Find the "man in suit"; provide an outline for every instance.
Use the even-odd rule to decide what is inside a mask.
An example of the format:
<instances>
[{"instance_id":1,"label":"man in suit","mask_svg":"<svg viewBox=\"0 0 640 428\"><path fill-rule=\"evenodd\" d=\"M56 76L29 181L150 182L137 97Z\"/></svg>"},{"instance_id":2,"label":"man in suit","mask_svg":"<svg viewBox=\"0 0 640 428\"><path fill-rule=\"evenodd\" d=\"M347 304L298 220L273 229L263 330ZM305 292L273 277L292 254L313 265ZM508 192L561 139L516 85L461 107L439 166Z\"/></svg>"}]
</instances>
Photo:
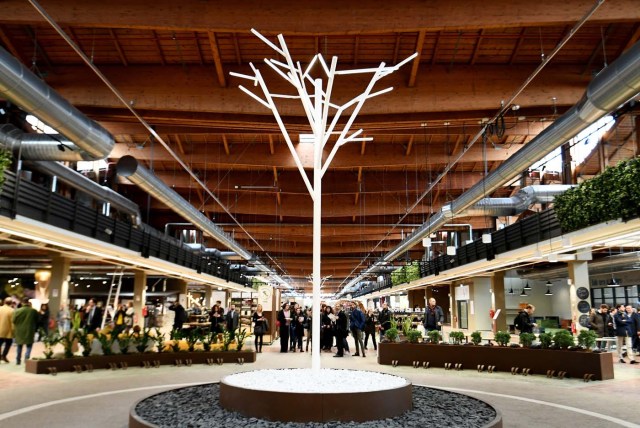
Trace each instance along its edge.
<instances>
[{"instance_id":1,"label":"man in suit","mask_svg":"<svg viewBox=\"0 0 640 428\"><path fill-rule=\"evenodd\" d=\"M425 314L423 322L425 331L440 330L442 325L444 321L444 314L442 308L436 304L436 300L433 297L429 299L427 308L425 310Z\"/></svg>"},{"instance_id":2,"label":"man in suit","mask_svg":"<svg viewBox=\"0 0 640 428\"><path fill-rule=\"evenodd\" d=\"M233 340L235 337L235 331L238 327L239 321L239 315L235 309L235 305L231 304L230 308L225 317L226 325L227 330L230 332L230 338Z\"/></svg>"},{"instance_id":3,"label":"man in suit","mask_svg":"<svg viewBox=\"0 0 640 428\"><path fill-rule=\"evenodd\" d=\"M12 317L12 322L14 326L15 334L15 339L17 347L16 356L16 364L21 365L22 349L23 345L26 345L25 360L29 360L39 317L38 311L31 307L31 304L28 297L25 297L22 302L22 307L14 311Z\"/></svg>"},{"instance_id":4,"label":"man in suit","mask_svg":"<svg viewBox=\"0 0 640 428\"><path fill-rule=\"evenodd\" d=\"M638 331L633 318L633 311L631 306L620 305L615 316L616 336L617 341L616 341L618 357L620 363L627 363L624 359L623 348L626 345L627 354L630 360L630 364L639 364L635 359L632 347L632 337L637 336Z\"/></svg>"},{"instance_id":5,"label":"man in suit","mask_svg":"<svg viewBox=\"0 0 640 428\"><path fill-rule=\"evenodd\" d=\"M343 309L341 304L337 304L336 307L337 314L336 329L336 333L335 331L337 346L338 350L334 357L344 357L344 339L346 339L348 330L348 322L347 317Z\"/></svg>"},{"instance_id":6,"label":"man in suit","mask_svg":"<svg viewBox=\"0 0 640 428\"><path fill-rule=\"evenodd\" d=\"M85 326L88 332L92 332L99 329L102 323L102 317L103 315L102 308L96 304L96 300L92 298L89 301L85 310Z\"/></svg>"},{"instance_id":7,"label":"man in suit","mask_svg":"<svg viewBox=\"0 0 640 428\"><path fill-rule=\"evenodd\" d=\"M174 319L173 327L173 331L177 331L179 332L182 330L184 322L188 320L187 314L185 309L177 299L172 305L170 305L168 309L175 312Z\"/></svg>"},{"instance_id":8,"label":"man in suit","mask_svg":"<svg viewBox=\"0 0 640 428\"><path fill-rule=\"evenodd\" d=\"M384 337L385 331L389 329L391 325L390 320L391 322L391 314L388 308L388 304L385 302L383 305L379 315L380 331L380 342Z\"/></svg>"}]
</instances>

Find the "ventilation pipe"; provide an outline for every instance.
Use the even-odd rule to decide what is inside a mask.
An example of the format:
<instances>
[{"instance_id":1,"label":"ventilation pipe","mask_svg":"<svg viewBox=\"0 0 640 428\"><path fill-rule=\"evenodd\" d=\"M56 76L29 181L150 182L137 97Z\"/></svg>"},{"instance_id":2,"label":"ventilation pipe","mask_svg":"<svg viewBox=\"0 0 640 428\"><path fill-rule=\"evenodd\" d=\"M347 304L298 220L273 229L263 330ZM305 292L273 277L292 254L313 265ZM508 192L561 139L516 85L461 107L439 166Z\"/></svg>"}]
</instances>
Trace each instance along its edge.
<instances>
[{"instance_id":1,"label":"ventilation pipe","mask_svg":"<svg viewBox=\"0 0 640 428\"><path fill-rule=\"evenodd\" d=\"M42 121L58 131L68 139L76 142L77 146L76 151L84 160L95 160L102 159L109 155L116 143L110 133L96 122L88 118L83 114L4 49L0 46L0 97L9 100L37 117ZM32 158L42 160L51 159L64 160L59 157L52 156L64 153L59 150L59 141L51 142L51 137L36 137L46 141L33 142L40 147L34 150L40 154ZM69 147L76 147L69 142Z\"/></svg>"},{"instance_id":2,"label":"ventilation pipe","mask_svg":"<svg viewBox=\"0 0 640 428\"><path fill-rule=\"evenodd\" d=\"M383 257L383 261L393 260L420 242L422 238L437 230L454 217L459 215L479 201L488 193L493 192L505 183L513 179L534 163L572 138L593 123L637 95L640 90L640 41L598 74L588 86L581 100L573 107L487 176L435 215ZM373 269L375 265L348 283L340 294L345 294L367 274Z\"/></svg>"},{"instance_id":3,"label":"ventilation pipe","mask_svg":"<svg viewBox=\"0 0 640 428\"><path fill-rule=\"evenodd\" d=\"M140 214L138 205L108 187L102 186L79 173L57 162L41 161L29 161L25 164L48 175L56 176L59 180L76 189L91 196L97 200L103 202L107 202L119 211L131 215L136 225L140 225Z\"/></svg>"},{"instance_id":4,"label":"ventilation pipe","mask_svg":"<svg viewBox=\"0 0 640 428\"><path fill-rule=\"evenodd\" d=\"M41 161L53 160L73 162L86 160L87 161L95 160L86 154L86 152L82 151L72 142L58 134L53 135L49 134L25 133L11 124L0 125L0 146L15 153L20 152L20 156L24 159L43 160Z\"/></svg>"},{"instance_id":5,"label":"ventilation pipe","mask_svg":"<svg viewBox=\"0 0 640 428\"><path fill-rule=\"evenodd\" d=\"M177 193L140 164L133 156L124 156L118 161L117 168L117 173L126 178L166 205L206 233L232 250L245 260L251 260L254 256L245 249L228 235L222 229L215 225L199 211Z\"/></svg>"}]
</instances>

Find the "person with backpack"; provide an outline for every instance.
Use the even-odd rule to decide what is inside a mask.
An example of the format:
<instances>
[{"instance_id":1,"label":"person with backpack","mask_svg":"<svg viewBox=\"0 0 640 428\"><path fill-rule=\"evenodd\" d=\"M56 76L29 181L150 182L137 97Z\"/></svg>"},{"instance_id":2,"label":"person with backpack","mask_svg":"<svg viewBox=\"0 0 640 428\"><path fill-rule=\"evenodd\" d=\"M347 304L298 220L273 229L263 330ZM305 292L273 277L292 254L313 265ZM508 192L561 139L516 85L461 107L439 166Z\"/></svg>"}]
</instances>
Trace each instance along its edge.
<instances>
[{"instance_id":1,"label":"person with backpack","mask_svg":"<svg viewBox=\"0 0 640 428\"><path fill-rule=\"evenodd\" d=\"M532 321L532 316L535 310L535 306L528 304L523 311L519 312L514 321L514 327L521 333L533 333L533 329L538 325Z\"/></svg>"}]
</instances>

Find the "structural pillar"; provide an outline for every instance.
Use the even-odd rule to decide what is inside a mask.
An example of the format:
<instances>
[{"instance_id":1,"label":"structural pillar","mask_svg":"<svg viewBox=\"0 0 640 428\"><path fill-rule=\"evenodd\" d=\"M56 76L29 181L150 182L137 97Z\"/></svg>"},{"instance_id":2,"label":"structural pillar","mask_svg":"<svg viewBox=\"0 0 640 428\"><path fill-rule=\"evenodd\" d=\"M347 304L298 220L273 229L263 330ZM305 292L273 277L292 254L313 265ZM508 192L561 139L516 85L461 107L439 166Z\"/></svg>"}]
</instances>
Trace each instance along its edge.
<instances>
[{"instance_id":1,"label":"structural pillar","mask_svg":"<svg viewBox=\"0 0 640 428\"><path fill-rule=\"evenodd\" d=\"M505 307L505 295L504 274L503 270L498 272L494 272L491 281L491 310L495 313L499 310L501 311L496 320L493 321L492 325L492 329L494 332L499 331L508 331Z\"/></svg>"},{"instance_id":2,"label":"structural pillar","mask_svg":"<svg viewBox=\"0 0 640 428\"><path fill-rule=\"evenodd\" d=\"M134 274L134 292L133 305L135 313L134 319L136 324L140 326L144 326L144 319L142 315L142 309L146 302L146 291L147 275L146 271L136 270Z\"/></svg>"},{"instance_id":3,"label":"structural pillar","mask_svg":"<svg viewBox=\"0 0 640 428\"><path fill-rule=\"evenodd\" d=\"M590 285L588 267L588 262L584 260L568 261L569 285L569 296L571 308L571 319L576 332L587 328L580 325L579 320L581 315L588 315L588 312L583 314L578 309L578 304L580 300L577 295L577 289L583 287L590 291ZM590 301L590 297L585 300Z\"/></svg>"},{"instance_id":4,"label":"structural pillar","mask_svg":"<svg viewBox=\"0 0 640 428\"><path fill-rule=\"evenodd\" d=\"M56 319L58 313L62 306L68 307L69 301L70 260L68 257L54 256L52 259L52 267L50 273L50 278L47 290L48 302L51 318Z\"/></svg>"},{"instance_id":5,"label":"structural pillar","mask_svg":"<svg viewBox=\"0 0 640 428\"><path fill-rule=\"evenodd\" d=\"M212 297L212 288L211 286L207 286L205 292L204 306L208 308L210 308L213 306Z\"/></svg>"}]
</instances>

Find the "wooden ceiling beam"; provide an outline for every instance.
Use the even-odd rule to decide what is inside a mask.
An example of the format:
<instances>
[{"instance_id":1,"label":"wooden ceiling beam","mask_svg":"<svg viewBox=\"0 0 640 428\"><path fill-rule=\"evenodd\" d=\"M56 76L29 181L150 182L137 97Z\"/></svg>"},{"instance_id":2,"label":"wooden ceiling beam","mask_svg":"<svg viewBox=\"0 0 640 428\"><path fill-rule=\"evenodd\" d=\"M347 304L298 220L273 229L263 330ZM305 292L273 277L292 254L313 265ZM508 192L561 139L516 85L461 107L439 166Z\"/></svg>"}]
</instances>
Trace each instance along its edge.
<instances>
[{"instance_id":1,"label":"wooden ceiling beam","mask_svg":"<svg viewBox=\"0 0 640 428\"><path fill-rule=\"evenodd\" d=\"M15 47L9 36L7 34L5 30L3 25L0 25L0 40L8 51L12 54L15 58L20 59L24 62L24 59L22 59L22 56Z\"/></svg>"},{"instance_id":2,"label":"wooden ceiling beam","mask_svg":"<svg viewBox=\"0 0 640 428\"><path fill-rule=\"evenodd\" d=\"M223 66L216 36L214 31L208 31L209 41L213 56L214 63L217 75L219 85L223 88L227 87L227 83Z\"/></svg>"},{"instance_id":3,"label":"wooden ceiling beam","mask_svg":"<svg viewBox=\"0 0 640 428\"><path fill-rule=\"evenodd\" d=\"M359 45L360 38L357 34L355 37L354 43L353 58L353 65L356 66L358 65L358 61Z\"/></svg>"},{"instance_id":4,"label":"wooden ceiling beam","mask_svg":"<svg viewBox=\"0 0 640 428\"><path fill-rule=\"evenodd\" d=\"M426 30L422 29L418 33L418 35L415 47L415 51L417 54L413 61L409 79L407 86L410 87L414 87L415 85L420 63L422 57L422 53L423 49L426 32Z\"/></svg>"},{"instance_id":5,"label":"wooden ceiling beam","mask_svg":"<svg viewBox=\"0 0 640 428\"><path fill-rule=\"evenodd\" d=\"M592 4L586 0L564 0L561 8L555 0L540 0L532 3L528 0L500 0L488 2L439 2L437 6L420 0L410 0L403 3L402 7L380 7L379 2L363 2L356 0L343 0L339 7L321 8L322 19L318 19L319 10L308 6L305 2L274 2L267 9L260 0L251 0L240 3L203 2L199 0L184 0L178 3L174 2L140 1L127 3L127 13L117 13L110 2L87 2L83 0L48 1L47 10L61 24L79 27L147 29L174 31L202 31L247 32L247 28L260 28L263 33L276 32L287 34L342 34L356 23L360 34L379 34L392 28L408 31L424 28L430 31L496 28L528 27L573 24L580 15L579 11L586 11ZM613 21L629 22L640 18L636 0L617 0L613 2L606 2L591 19L590 23ZM4 0L2 21L18 24L42 23L42 18L33 7L21 0ZM254 13L243 13L248 10Z\"/></svg>"},{"instance_id":6,"label":"wooden ceiling beam","mask_svg":"<svg viewBox=\"0 0 640 428\"><path fill-rule=\"evenodd\" d=\"M154 30L152 30L152 34L155 45L162 65L166 65L166 61L160 41L157 32Z\"/></svg>"},{"instance_id":7,"label":"wooden ceiling beam","mask_svg":"<svg viewBox=\"0 0 640 428\"><path fill-rule=\"evenodd\" d=\"M414 139L414 135L410 135L405 154L405 156L409 156L411 152L413 144Z\"/></svg>"},{"instance_id":8,"label":"wooden ceiling beam","mask_svg":"<svg viewBox=\"0 0 640 428\"><path fill-rule=\"evenodd\" d=\"M222 138L225 153L228 157L230 154L230 148L227 139L226 134L225 136L223 133Z\"/></svg>"},{"instance_id":9,"label":"wooden ceiling beam","mask_svg":"<svg viewBox=\"0 0 640 428\"><path fill-rule=\"evenodd\" d=\"M622 50L623 53L627 50L637 42L640 38L640 24L636 24L634 28L633 32L631 36L625 45Z\"/></svg>"},{"instance_id":10,"label":"wooden ceiling beam","mask_svg":"<svg viewBox=\"0 0 640 428\"><path fill-rule=\"evenodd\" d=\"M485 32L485 29L481 29L479 32L478 37L475 44L471 59L469 63L471 65L475 65L476 60L477 60L480 48L481 43Z\"/></svg>"},{"instance_id":11,"label":"wooden ceiling beam","mask_svg":"<svg viewBox=\"0 0 640 428\"><path fill-rule=\"evenodd\" d=\"M128 62L121 45L117 37L117 35L113 29L109 29L108 31L111 38L113 42L115 48L121 61L124 66L128 66Z\"/></svg>"},{"instance_id":12,"label":"wooden ceiling beam","mask_svg":"<svg viewBox=\"0 0 640 428\"><path fill-rule=\"evenodd\" d=\"M275 153L274 142L272 133L268 135L269 146L269 150L271 155L274 155ZM275 174L275 167L274 169L274 176ZM277 176L276 174L276 178L277 180Z\"/></svg>"},{"instance_id":13,"label":"wooden ceiling beam","mask_svg":"<svg viewBox=\"0 0 640 428\"><path fill-rule=\"evenodd\" d=\"M237 33L234 32L232 35L232 38L234 46L234 50L236 57L236 61L237 65L242 65L242 59L238 38Z\"/></svg>"},{"instance_id":14,"label":"wooden ceiling beam","mask_svg":"<svg viewBox=\"0 0 640 428\"><path fill-rule=\"evenodd\" d=\"M513 64L522 44L524 41L527 28L522 28L520 32L519 37L514 48L510 57L509 64L509 65L513 65Z\"/></svg>"}]
</instances>

